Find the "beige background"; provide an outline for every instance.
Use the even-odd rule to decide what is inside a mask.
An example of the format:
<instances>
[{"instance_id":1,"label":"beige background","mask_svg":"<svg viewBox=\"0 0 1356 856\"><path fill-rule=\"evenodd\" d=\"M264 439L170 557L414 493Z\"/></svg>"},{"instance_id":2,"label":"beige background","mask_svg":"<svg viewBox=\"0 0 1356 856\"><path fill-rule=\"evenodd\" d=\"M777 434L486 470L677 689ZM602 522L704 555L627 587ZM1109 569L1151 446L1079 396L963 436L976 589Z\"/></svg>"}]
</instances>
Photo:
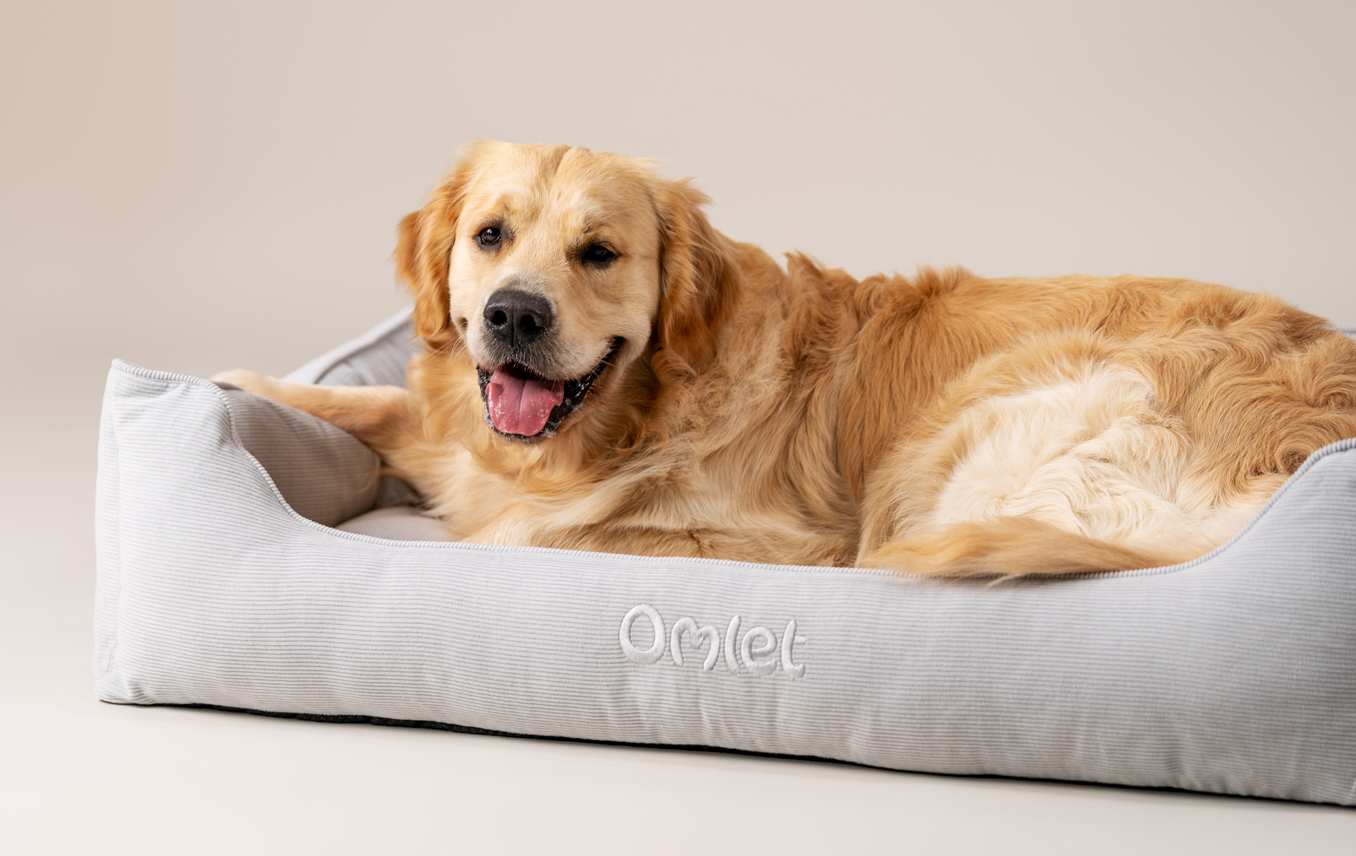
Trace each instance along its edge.
<instances>
[{"instance_id":1,"label":"beige background","mask_svg":"<svg viewBox=\"0 0 1356 856\"><path fill-rule=\"evenodd\" d=\"M1351 852L1356 813L1340 809L1084 786L919 776L802 762L311 724L193 711L117 708L92 701L89 676L94 448L101 377L114 355L156 368L201 374L237 365L281 374L400 307L389 261L396 226L470 138L563 142L659 158L713 195L716 226L779 252L796 247L857 274L959 262L982 274L1141 273L1192 277L1273 292L1345 324L1356 324L1350 248L1355 234L1356 7L1349 3L714 4L406 3L8 3L0 7L0 271L5 324L2 438L10 452L0 508L0 849L171 851L474 852L609 852L627 844L658 852L697 850L1012 852Z\"/></svg>"}]
</instances>

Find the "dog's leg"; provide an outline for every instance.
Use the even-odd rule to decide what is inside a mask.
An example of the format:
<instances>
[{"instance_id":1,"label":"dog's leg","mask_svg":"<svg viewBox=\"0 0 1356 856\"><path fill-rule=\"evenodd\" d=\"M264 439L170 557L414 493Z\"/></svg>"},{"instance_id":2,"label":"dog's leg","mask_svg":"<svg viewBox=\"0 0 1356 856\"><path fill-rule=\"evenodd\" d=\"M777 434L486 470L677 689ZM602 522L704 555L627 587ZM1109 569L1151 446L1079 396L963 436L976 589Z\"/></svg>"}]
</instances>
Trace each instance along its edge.
<instances>
[{"instance_id":1,"label":"dog's leg","mask_svg":"<svg viewBox=\"0 0 1356 856\"><path fill-rule=\"evenodd\" d=\"M701 539L689 531L654 527L601 525L537 532L531 539L535 545L566 549L637 555L684 557L701 557L705 555Z\"/></svg>"},{"instance_id":2,"label":"dog's leg","mask_svg":"<svg viewBox=\"0 0 1356 856\"><path fill-rule=\"evenodd\" d=\"M318 417L352 434L384 456L395 450L415 425L407 391L397 386L322 386L282 381L245 370L234 370L214 375L212 379L270 399Z\"/></svg>"},{"instance_id":3,"label":"dog's leg","mask_svg":"<svg viewBox=\"0 0 1356 856\"><path fill-rule=\"evenodd\" d=\"M1002 579L1022 576L1101 572L1159 567L1192 559L1199 551L1188 549L1154 551L1093 538L1064 530L1033 518L1015 517L957 524L887 542L859 555L858 566L887 568L902 572L941 577Z\"/></svg>"},{"instance_id":4,"label":"dog's leg","mask_svg":"<svg viewBox=\"0 0 1356 856\"><path fill-rule=\"evenodd\" d=\"M660 527L601 524L534 532L529 538L535 545L568 549L655 556L675 556L783 564L804 564L842 567L851 561L853 545L850 539L840 536L780 531L728 531L700 528L673 529Z\"/></svg>"}]
</instances>

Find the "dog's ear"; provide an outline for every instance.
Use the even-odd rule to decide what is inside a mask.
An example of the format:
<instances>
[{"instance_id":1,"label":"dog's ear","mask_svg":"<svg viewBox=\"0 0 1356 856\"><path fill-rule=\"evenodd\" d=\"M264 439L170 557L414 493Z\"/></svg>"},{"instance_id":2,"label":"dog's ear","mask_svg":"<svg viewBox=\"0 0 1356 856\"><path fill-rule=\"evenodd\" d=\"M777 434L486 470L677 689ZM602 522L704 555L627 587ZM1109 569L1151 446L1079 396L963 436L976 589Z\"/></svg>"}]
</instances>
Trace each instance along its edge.
<instances>
[{"instance_id":1,"label":"dog's ear","mask_svg":"<svg viewBox=\"0 0 1356 856\"><path fill-rule=\"evenodd\" d=\"M464 150L462 158L435 189L424 207L401 219L395 258L397 273L414 299L413 321L416 333L434 350L444 346L457 335L451 324L448 288L450 256L465 195L477 172L482 151L487 144L476 143Z\"/></svg>"},{"instance_id":2,"label":"dog's ear","mask_svg":"<svg viewBox=\"0 0 1356 856\"><path fill-rule=\"evenodd\" d=\"M710 199L684 181L661 181L655 193L661 236L660 254L661 292L657 332L660 351L693 369L700 368L714 357L717 331L733 292L738 267L734 263L732 242L713 228L700 208Z\"/></svg>"}]
</instances>

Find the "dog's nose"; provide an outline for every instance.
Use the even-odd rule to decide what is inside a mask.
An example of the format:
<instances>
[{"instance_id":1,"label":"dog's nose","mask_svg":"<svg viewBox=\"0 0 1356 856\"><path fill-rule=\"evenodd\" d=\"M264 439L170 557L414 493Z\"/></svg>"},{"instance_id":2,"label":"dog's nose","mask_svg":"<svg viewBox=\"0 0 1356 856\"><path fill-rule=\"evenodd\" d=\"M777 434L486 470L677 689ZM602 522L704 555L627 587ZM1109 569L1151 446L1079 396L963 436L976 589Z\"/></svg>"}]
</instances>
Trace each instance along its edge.
<instances>
[{"instance_id":1,"label":"dog's nose","mask_svg":"<svg viewBox=\"0 0 1356 856\"><path fill-rule=\"evenodd\" d=\"M491 295L484 312L484 318L487 329L494 338L507 345L526 346L542 336L550 327L553 321L553 315L550 304L545 298L522 290L505 288Z\"/></svg>"}]
</instances>

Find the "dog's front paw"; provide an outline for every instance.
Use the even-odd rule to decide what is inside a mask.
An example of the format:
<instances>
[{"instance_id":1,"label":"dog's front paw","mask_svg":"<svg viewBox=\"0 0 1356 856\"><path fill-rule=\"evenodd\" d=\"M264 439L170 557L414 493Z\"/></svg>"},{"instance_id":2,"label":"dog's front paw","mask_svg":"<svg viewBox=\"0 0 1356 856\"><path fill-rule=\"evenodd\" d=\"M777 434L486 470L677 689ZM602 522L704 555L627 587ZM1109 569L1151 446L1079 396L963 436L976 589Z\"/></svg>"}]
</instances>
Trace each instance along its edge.
<instances>
[{"instance_id":1,"label":"dog's front paw","mask_svg":"<svg viewBox=\"0 0 1356 856\"><path fill-rule=\"evenodd\" d=\"M274 399L277 382L275 379L251 371L240 369L236 369L215 374L209 378L213 382L229 388L238 389Z\"/></svg>"}]
</instances>

